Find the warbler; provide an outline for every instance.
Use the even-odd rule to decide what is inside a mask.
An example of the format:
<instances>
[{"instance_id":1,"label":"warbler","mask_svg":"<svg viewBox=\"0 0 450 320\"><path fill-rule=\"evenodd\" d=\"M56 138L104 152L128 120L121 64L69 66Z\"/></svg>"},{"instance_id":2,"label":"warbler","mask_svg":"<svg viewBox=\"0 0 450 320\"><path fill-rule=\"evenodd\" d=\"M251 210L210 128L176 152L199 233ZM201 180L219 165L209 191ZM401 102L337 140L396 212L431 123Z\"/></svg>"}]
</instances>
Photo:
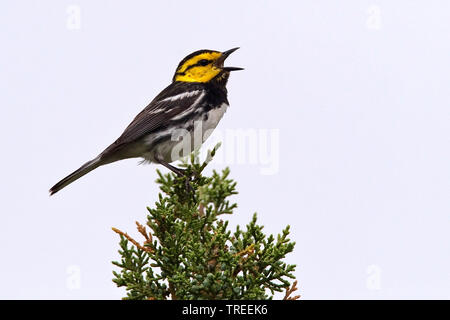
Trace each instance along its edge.
<instances>
[{"instance_id":1,"label":"warbler","mask_svg":"<svg viewBox=\"0 0 450 320\"><path fill-rule=\"evenodd\" d=\"M143 158L145 162L161 164L181 177L185 171L170 164L191 152L196 147L196 143L186 143L180 151L175 150L179 143L180 137L191 136L187 141L193 140L193 134L196 128L201 127L200 145L203 143L221 119L229 105L226 86L231 71L244 70L239 67L225 67L224 62L226 58L239 48L234 48L223 52L212 50L199 50L188 55L179 63L172 80L172 83L159 93L134 119L126 128L120 137L95 158L85 163L78 169L54 185L49 191L51 195L98 167L120 160L132 158Z\"/></svg>"}]
</instances>

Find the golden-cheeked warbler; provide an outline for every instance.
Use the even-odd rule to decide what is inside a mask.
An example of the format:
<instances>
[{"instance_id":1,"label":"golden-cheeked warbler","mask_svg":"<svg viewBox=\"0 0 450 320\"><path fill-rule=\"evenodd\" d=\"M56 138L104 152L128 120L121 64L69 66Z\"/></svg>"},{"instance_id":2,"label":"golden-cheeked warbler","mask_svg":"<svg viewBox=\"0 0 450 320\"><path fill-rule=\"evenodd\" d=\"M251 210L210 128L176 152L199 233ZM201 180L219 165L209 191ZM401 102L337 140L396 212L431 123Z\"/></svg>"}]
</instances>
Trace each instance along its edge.
<instances>
[{"instance_id":1,"label":"golden-cheeked warbler","mask_svg":"<svg viewBox=\"0 0 450 320\"><path fill-rule=\"evenodd\" d=\"M185 57L178 65L172 83L153 99L149 105L140 112L128 126L119 138L96 157L88 162L53 186L49 191L50 196L86 174L100 166L124 159L142 157L144 161L161 164L179 175L183 175L183 170L173 166L170 163L188 154L198 147L198 143L187 143L187 148L174 152L179 140L180 135L188 135L192 138L194 132L198 125L201 129L200 145L204 142L211 132L217 125L229 105L226 86L230 72L243 69L236 67L224 67L224 60L238 48L234 48L224 52L209 50L199 50Z\"/></svg>"}]
</instances>

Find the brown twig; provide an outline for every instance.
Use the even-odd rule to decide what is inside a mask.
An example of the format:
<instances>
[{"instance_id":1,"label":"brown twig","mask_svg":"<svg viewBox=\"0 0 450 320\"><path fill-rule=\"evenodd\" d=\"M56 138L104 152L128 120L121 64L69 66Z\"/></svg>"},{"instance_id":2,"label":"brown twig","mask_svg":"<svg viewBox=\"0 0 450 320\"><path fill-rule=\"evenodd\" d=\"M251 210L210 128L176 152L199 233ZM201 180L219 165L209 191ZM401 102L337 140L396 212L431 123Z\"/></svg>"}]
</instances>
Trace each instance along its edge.
<instances>
[{"instance_id":1,"label":"brown twig","mask_svg":"<svg viewBox=\"0 0 450 320\"><path fill-rule=\"evenodd\" d=\"M250 245L241 251L235 254L235 256L240 256L242 257L246 255L246 254L250 255L254 253L254 244L252 244Z\"/></svg>"},{"instance_id":2,"label":"brown twig","mask_svg":"<svg viewBox=\"0 0 450 320\"><path fill-rule=\"evenodd\" d=\"M243 270L243 266L245 263L250 257L254 252L254 244L252 244L247 247L234 255L237 257L240 257L239 262L232 274L233 278L236 277L239 272Z\"/></svg>"},{"instance_id":3,"label":"brown twig","mask_svg":"<svg viewBox=\"0 0 450 320\"><path fill-rule=\"evenodd\" d=\"M175 295L175 290L172 283L169 280L169 291L171 295L172 300L177 300L176 293Z\"/></svg>"},{"instance_id":4,"label":"brown twig","mask_svg":"<svg viewBox=\"0 0 450 320\"><path fill-rule=\"evenodd\" d=\"M124 236L124 237L132 243L138 248L144 251L149 253L153 253L153 251L151 248L140 245L139 243L126 233L118 229L113 227L112 230L120 235ZM138 229L139 231L139 226Z\"/></svg>"},{"instance_id":5,"label":"brown twig","mask_svg":"<svg viewBox=\"0 0 450 320\"><path fill-rule=\"evenodd\" d=\"M200 217L204 217L205 215L205 207L203 203L200 203L199 206L198 214Z\"/></svg>"},{"instance_id":6,"label":"brown twig","mask_svg":"<svg viewBox=\"0 0 450 320\"><path fill-rule=\"evenodd\" d=\"M136 224L137 226L138 232L142 234L146 240L144 243L144 245L147 244L152 244L152 236L150 232L148 233L147 234L146 227L142 225L138 222L136 220Z\"/></svg>"},{"instance_id":7,"label":"brown twig","mask_svg":"<svg viewBox=\"0 0 450 320\"><path fill-rule=\"evenodd\" d=\"M297 285L297 280L295 280L292 285L291 287L286 287L286 292L284 297L283 300L296 300L300 298L300 295L298 295L291 297L291 295L294 291L298 290Z\"/></svg>"}]
</instances>

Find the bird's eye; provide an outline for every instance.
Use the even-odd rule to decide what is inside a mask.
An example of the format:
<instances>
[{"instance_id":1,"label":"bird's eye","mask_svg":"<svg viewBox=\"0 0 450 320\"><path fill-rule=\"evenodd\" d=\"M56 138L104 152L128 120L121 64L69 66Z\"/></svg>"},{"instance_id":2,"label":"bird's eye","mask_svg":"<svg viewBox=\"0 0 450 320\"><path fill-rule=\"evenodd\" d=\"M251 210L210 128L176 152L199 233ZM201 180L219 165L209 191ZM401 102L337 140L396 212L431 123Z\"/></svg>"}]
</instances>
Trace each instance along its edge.
<instances>
[{"instance_id":1,"label":"bird's eye","mask_svg":"<svg viewBox=\"0 0 450 320\"><path fill-rule=\"evenodd\" d=\"M208 65L210 61L206 59L203 59L199 61L198 64L202 66L204 66Z\"/></svg>"}]
</instances>

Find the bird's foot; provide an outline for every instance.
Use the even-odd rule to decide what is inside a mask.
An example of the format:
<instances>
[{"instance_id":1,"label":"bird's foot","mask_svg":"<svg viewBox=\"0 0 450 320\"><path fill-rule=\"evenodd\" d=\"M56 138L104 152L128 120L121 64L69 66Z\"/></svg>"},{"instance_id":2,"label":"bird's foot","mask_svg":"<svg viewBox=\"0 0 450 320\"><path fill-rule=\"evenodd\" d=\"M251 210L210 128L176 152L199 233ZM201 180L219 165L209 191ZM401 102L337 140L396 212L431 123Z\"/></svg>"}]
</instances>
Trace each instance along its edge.
<instances>
[{"instance_id":1,"label":"bird's foot","mask_svg":"<svg viewBox=\"0 0 450 320\"><path fill-rule=\"evenodd\" d=\"M192 199L195 203L197 201L194 188L193 187L191 183L195 177L195 174L191 172L186 172L188 171L184 169L180 169L182 174L183 175L177 175L181 178L184 178L185 180L185 185L187 193L189 193L192 195Z\"/></svg>"},{"instance_id":2,"label":"bird's foot","mask_svg":"<svg viewBox=\"0 0 450 320\"><path fill-rule=\"evenodd\" d=\"M186 189L188 193L191 193L193 201L196 202L195 190L194 189L191 184L191 182L196 176L196 174L192 172L188 172L188 170L180 168L173 166L168 163L164 161L160 160L159 163L163 165L167 168L173 172L180 178L184 178L185 180Z\"/></svg>"}]
</instances>

